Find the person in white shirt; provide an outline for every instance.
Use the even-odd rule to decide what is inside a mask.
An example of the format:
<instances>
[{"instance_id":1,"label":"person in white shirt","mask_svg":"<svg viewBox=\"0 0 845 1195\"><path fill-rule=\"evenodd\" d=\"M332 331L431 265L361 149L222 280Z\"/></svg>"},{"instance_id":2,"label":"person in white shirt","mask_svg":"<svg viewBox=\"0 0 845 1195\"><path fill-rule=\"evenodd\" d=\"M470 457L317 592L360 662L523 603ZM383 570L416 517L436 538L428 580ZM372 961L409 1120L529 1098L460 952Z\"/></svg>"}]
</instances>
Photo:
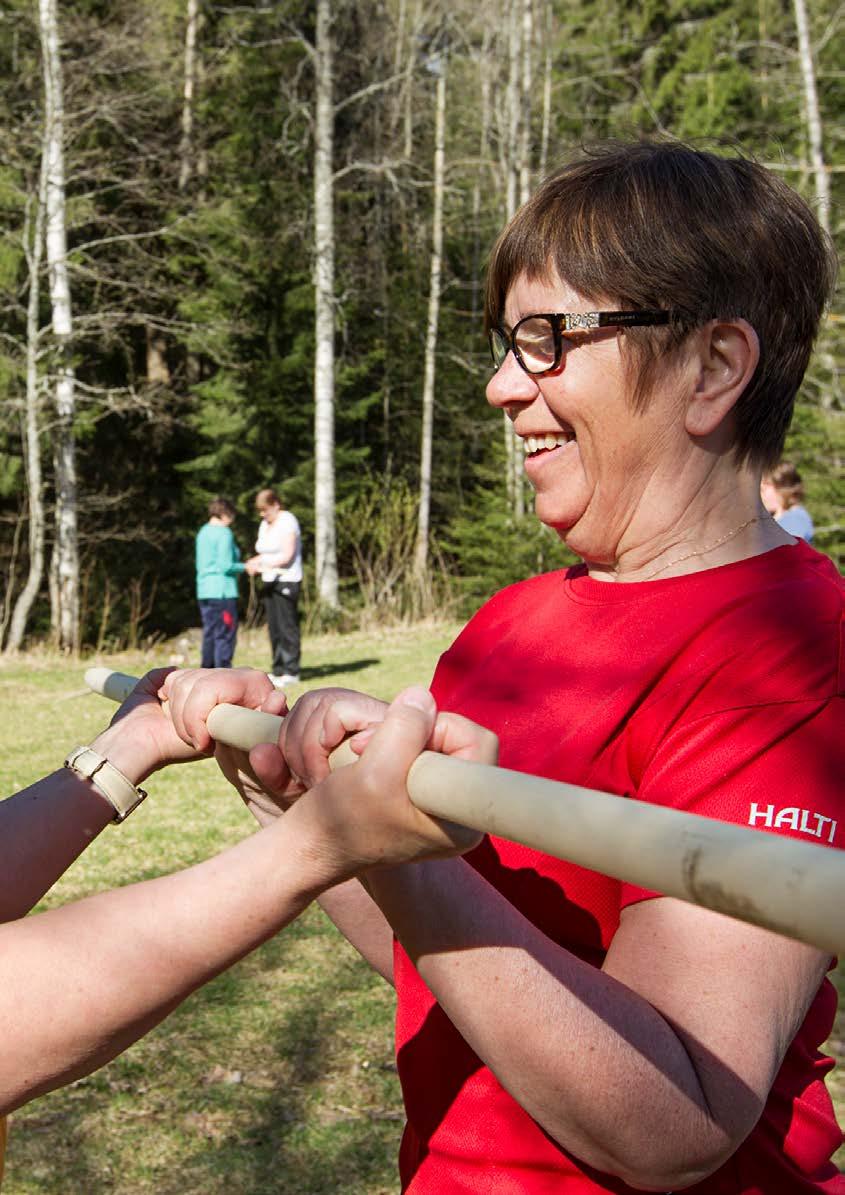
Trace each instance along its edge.
<instances>
[{"instance_id":1,"label":"person in white shirt","mask_svg":"<svg viewBox=\"0 0 845 1195\"><path fill-rule=\"evenodd\" d=\"M276 492L269 487L259 491L256 497L256 507L261 518L256 544L256 554L246 564L247 571L253 575L260 574L263 584L263 599L271 642L272 656L271 681L280 686L298 683L300 668L300 634L298 606L302 577L301 533L298 521L290 511L286 510Z\"/></svg>"}]
</instances>

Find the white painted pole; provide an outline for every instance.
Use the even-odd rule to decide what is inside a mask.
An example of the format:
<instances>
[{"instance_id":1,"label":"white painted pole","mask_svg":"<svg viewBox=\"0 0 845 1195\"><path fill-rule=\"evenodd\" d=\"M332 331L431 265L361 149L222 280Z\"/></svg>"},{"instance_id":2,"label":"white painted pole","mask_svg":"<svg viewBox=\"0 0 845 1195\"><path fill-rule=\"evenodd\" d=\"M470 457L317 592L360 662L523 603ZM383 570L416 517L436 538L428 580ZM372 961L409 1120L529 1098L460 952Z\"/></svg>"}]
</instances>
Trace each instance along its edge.
<instances>
[{"instance_id":1,"label":"white painted pole","mask_svg":"<svg viewBox=\"0 0 845 1195\"><path fill-rule=\"evenodd\" d=\"M412 764L406 784L413 803L429 814L502 837L590 869L707 908L811 944L836 955L845 954L845 852L740 826L538 777L425 752ZM281 718L229 705L219 705L208 718L209 732L219 741L246 750L260 742L276 742ZM113 700L123 700L136 680L101 668L85 673L88 686Z\"/></svg>"}]
</instances>

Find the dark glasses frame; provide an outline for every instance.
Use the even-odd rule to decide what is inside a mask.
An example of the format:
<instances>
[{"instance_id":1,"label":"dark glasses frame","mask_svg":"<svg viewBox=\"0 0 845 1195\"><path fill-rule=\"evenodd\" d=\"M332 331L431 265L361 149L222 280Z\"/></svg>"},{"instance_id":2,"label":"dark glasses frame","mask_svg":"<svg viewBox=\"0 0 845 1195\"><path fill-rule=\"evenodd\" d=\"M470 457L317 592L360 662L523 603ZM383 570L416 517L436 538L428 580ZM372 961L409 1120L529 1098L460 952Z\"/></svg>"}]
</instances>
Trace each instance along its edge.
<instances>
[{"instance_id":1,"label":"dark glasses frame","mask_svg":"<svg viewBox=\"0 0 845 1195\"><path fill-rule=\"evenodd\" d=\"M490 329L488 336L494 366L497 371L504 362L509 352L513 352L515 359L522 369L531 376L542 376L558 369L563 351L564 334L573 331L587 331L609 327L623 327L666 325L670 319L669 311L649 310L628 310L578 313L533 313L521 318L509 333L500 325ZM518 331L528 320L545 319L552 328L555 354L553 363L540 369L531 369L526 363L518 343ZM575 347L577 340L569 347Z\"/></svg>"}]
</instances>

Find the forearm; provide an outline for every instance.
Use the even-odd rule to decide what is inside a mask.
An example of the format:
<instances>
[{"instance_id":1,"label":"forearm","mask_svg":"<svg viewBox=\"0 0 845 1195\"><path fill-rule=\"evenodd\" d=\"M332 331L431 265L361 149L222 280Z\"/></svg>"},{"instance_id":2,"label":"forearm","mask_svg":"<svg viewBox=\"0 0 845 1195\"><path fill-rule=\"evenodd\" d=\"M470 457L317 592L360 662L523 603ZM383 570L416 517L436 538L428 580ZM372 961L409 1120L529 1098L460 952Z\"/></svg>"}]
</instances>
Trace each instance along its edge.
<instances>
[{"instance_id":1,"label":"forearm","mask_svg":"<svg viewBox=\"0 0 845 1195\"><path fill-rule=\"evenodd\" d=\"M323 893L318 899L318 903L337 928L358 951L362 956L388 983L393 984L393 933L384 915L358 880L351 880Z\"/></svg>"},{"instance_id":2,"label":"forearm","mask_svg":"<svg viewBox=\"0 0 845 1195\"><path fill-rule=\"evenodd\" d=\"M62 874L112 820L114 811L104 797L98 794L90 783L63 768L0 803L0 923L25 915L51 887Z\"/></svg>"},{"instance_id":3,"label":"forearm","mask_svg":"<svg viewBox=\"0 0 845 1195\"><path fill-rule=\"evenodd\" d=\"M332 880L320 870L316 853L304 846L295 815L290 815L213 859L177 874L94 896L87 900L0 927L0 1113L103 1065L156 1024L193 991L286 925Z\"/></svg>"},{"instance_id":4,"label":"forearm","mask_svg":"<svg viewBox=\"0 0 845 1195\"><path fill-rule=\"evenodd\" d=\"M634 991L556 945L532 925L463 860L446 860L370 874L370 889L423 978L457 1029L510 1093L563 1147L592 1167L648 1189L681 1188L716 1168L738 1144L710 1115L697 1074L685 1046L664 1018Z\"/></svg>"}]
</instances>

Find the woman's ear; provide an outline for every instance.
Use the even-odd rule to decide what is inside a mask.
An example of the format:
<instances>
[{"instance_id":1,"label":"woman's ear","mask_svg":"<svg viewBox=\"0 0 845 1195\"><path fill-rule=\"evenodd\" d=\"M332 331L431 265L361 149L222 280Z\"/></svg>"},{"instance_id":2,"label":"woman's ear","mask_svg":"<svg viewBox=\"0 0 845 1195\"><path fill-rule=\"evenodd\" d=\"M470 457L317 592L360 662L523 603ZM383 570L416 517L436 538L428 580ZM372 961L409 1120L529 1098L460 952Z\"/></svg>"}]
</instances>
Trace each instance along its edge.
<instances>
[{"instance_id":1,"label":"woman's ear","mask_svg":"<svg viewBox=\"0 0 845 1195\"><path fill-rule=\"evenodd\" d=\"M686 415L686 431L696 437L706 436L717 430L730 413L750 382L758 364L760 352L759 339L753 327L744 319L710 321L698 331L696 351L698 374L697 382L688 403Z\"/></svg>"}]
</instances>

